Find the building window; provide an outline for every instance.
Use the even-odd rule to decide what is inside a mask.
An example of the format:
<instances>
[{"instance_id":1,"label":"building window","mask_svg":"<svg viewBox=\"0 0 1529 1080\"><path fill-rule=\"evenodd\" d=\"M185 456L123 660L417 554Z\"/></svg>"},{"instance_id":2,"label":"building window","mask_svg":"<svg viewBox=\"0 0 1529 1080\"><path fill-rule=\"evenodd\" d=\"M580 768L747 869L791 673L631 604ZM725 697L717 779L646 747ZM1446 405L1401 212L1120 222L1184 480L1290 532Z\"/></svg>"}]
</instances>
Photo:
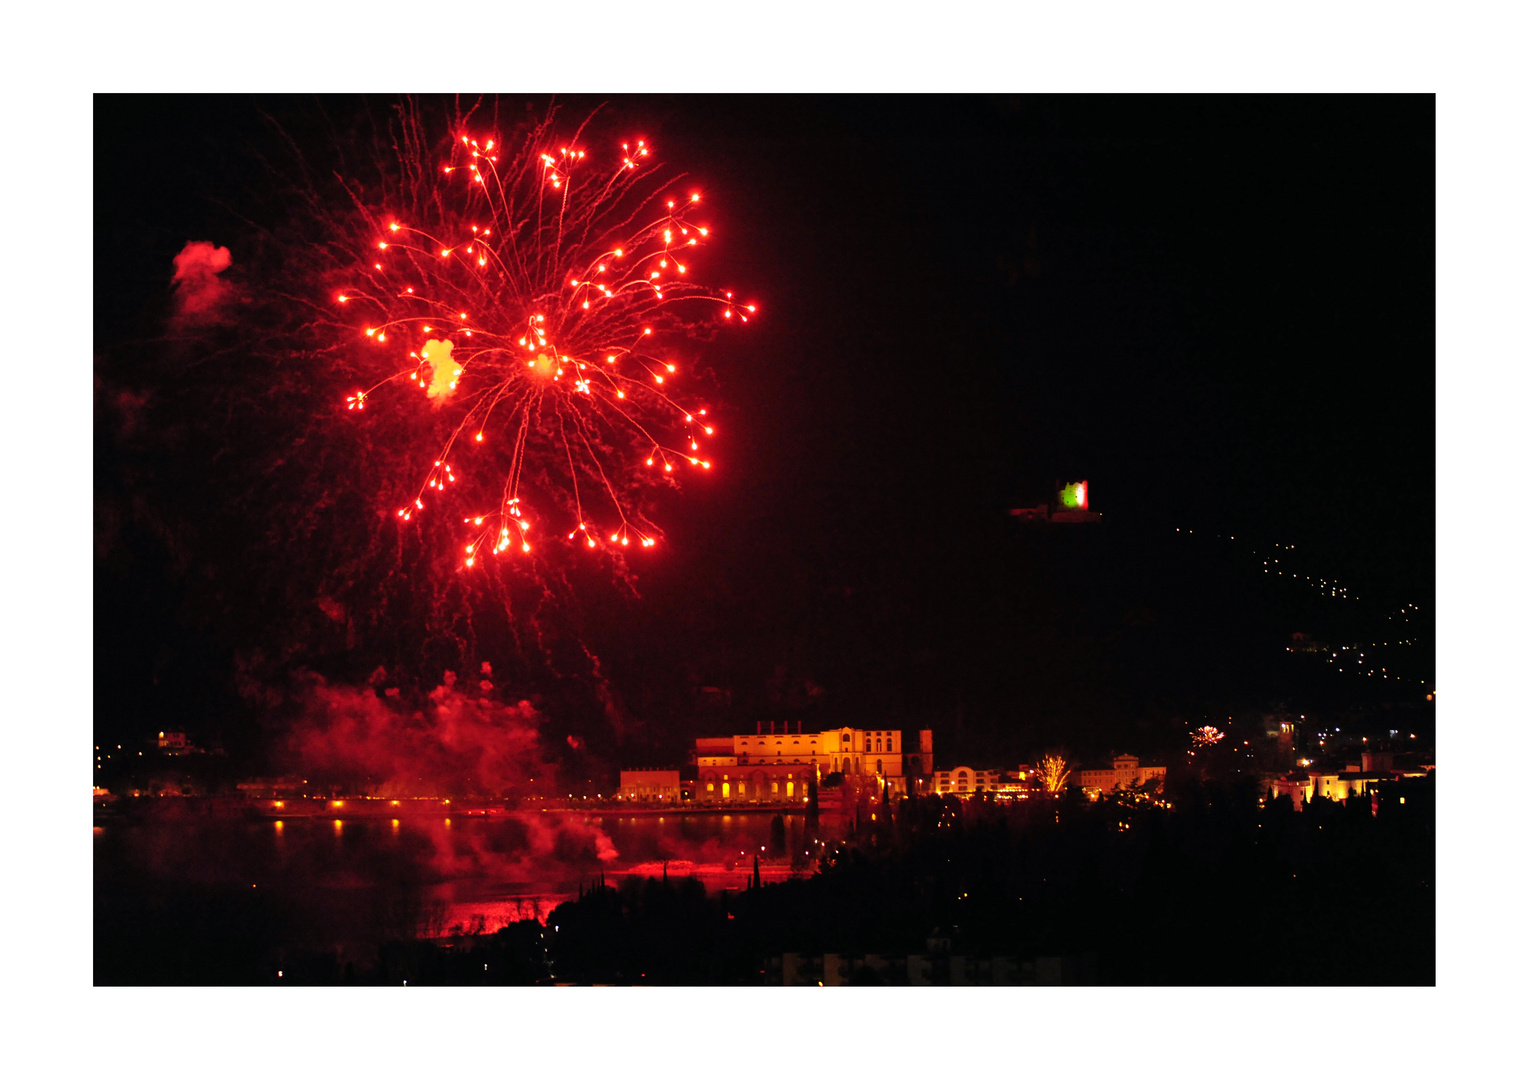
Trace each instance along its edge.
<instances>
[{"instance_id":1,"label":"building window","mask_svg":"<svg viewBox=\"0 0 1529 1080\"><path fill-rule=\"evenodd\" d=\"M707 791L710 792L714 791L714 784L708 782L707 787Z\"/></svg>"}]
</instances>

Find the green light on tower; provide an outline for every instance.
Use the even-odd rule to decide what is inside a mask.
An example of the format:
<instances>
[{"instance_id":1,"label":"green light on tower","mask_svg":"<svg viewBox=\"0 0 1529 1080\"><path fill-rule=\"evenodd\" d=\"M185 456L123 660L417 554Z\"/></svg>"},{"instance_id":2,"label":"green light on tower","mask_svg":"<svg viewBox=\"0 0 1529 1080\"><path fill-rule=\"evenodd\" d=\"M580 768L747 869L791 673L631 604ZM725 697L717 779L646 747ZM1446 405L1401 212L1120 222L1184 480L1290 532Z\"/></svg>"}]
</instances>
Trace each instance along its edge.
<instances>
[{"instance_id":1,"label":"green light on tower","mask_svg":"<svg viewBox=\"0 0 1529 1080\"><path fill-rule=\"evenodd\" d=\"M1068 484L1062 487L1058 494L1058 501L1060 506L1066 509L1073 509L1086 510L1088 506L1088 499L1087 480Z\"/></svg>"}]
</instances>

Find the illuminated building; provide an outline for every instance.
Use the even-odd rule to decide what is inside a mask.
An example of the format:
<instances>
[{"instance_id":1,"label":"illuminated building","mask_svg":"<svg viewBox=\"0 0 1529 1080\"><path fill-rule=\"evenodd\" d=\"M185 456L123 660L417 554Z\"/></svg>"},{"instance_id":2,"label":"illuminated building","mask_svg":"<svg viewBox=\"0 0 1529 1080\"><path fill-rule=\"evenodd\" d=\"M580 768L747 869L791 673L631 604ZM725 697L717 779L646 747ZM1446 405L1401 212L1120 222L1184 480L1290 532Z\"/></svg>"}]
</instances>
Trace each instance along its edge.
<instances>
[{"instance_id":1,"label":"illuminated building","mask_svg":"<svg viewBox=\"0 0 1529 1080\"><path fill-rule=\"evenodd\" d=\"M1114 758L1110 769L1080 770L1074 774L1073 782L1092 798L1103 792L1119 789L1128 789L1155 778L1160 784L1166 780L1166 766L1141 766L1138 758L1133 755L1120 755Z\"/></svg>"},{"instance_id":2,"label":"illuminated building","mask_svg":"<svg viewBox=\"0 0 1529 1080\"><path fill-rule=\"evenodd\" d=\"M981 792L997 792L1004 784L1006 775L1000 770L979 770L964 766L959 766L949 770L936 771L933 776L935 791L939 794L969 795Z\"/></svg>"},{"instance_id":3,"label":"illuminated building","mask_svg":"<svg viewBox=\"0 0 1529 1080\"><path fill-rule=\"evenodd\" d=\"M1297 810L1314 798L1319 796L1336 801L1344 801L1352 795L1364 794L1367 786L1373 784L1377 778L1364 776L1358 773L1344 773L1313 771L1305 774L1295 774L1275 780L1272 786L1276 796L1288 795Z\"/></svg>"},{"instance_id":4,"label":"illuminated building","mask_svg":"<svg viewBox=\"0 0 1529 1080\"><path fill-rule=\"evenodd\" d=\"M1390 786L1401 780L1415 780L1425 778L1430 770L1426 767L1419 769L1395 768L1393 754L1388 751L1366 752L1361 754L1360 764L1346 766L1340 771L1313 769L1291 773L1276 779L1270 785L1275 797L1288 796L1297 812L1317 796L1340 802L1355 796L1370 795L1373 805L1378 799L1380 786Z\"/></svg>"},{"instance_id":5,"label":"illuminated building","mask_svg":"<svg viewBox=\"0 0 1529 1080\"><path fill-rule=\"evenodd\" d=\"M1001 795L1027 797L1037 780L1033 775L1034 771L1029 765L1022 765L1019 769L1007 772L1002 779L998 781L993 790Z\"/></svg>"},{"instance_id":6,"label":"illuminated building","mask_svg":"<svg viewBox=\"0 0 1529 1080\"><path fill-rule=\"evenodd\" d=\"M619 797L624 800L639 802L677 802L680 798L681 787L680 770L649 769L629 770L622 769L620 773L620 786Z\"/></svg>"},{"instance_id":7,"label":"illuminated building","mask_svg":"<svg viewBox=\"0 0 1529 1080\"><path fill-rule=\"evenodd\" d=\"M185 732L162 732L158 733L157 746L164 753L168 755L183 755L201 752L187 739Z\"/></svg>"},{"instance_id":8,"label":"illuminated building","mask_svg":"<svg viewBox=\"0 0 1529 1080\"><path fill-rule=\"evenodd\" d=\"M1071 510L1088 510L1088 482L1084 480L1063 485L1058 489L1057 500L1059 507Z\"/></svg>"},{"instance_id":9,"label":"illuminated building","mask_svg":"<svg viewBox=\"0 0 1529 1080\"><path fill-rule=\"evenodd\" d=\"M919 753L904 755L901 730L842 728L810 733L780 725L760 723L754 734L697 738L693 757L696 768L695 801L702 803L765 803L806 801L808 781L834 773L861 778L900 793L907 791L909 782L926 777L932 753L932 731L919 732ZM623 772L623 798L627 790Z\"/></svg>"},{"instance_id":10,"label":"illuminated building","mask_svg":"<svg viewBox=\"0 0 1529 1080\"><path fill-rule=\"evenodd\" d=\"M1059 481L1053 502L1029 507L1010 509L1010 515L1022 521L1049 523L1081 523L1098 521L1102 515L1089 509L1088 480L1063 483Z\"/></svg>"}]
</instances>

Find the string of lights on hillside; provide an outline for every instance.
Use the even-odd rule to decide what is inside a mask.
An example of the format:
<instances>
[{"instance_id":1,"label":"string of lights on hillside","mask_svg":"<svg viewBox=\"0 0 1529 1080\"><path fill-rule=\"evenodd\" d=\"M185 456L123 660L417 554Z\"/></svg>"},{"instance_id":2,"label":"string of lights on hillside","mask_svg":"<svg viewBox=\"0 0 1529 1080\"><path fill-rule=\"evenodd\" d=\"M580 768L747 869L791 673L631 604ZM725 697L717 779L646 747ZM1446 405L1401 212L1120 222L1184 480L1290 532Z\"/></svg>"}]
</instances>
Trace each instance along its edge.
<instances>
[{"instance_id":1,"label":"string of lights on hillside","mask_svg":"<svg viewBox=\"0 0 1529 1080\"><path fill-rule=\"evenodd\" d=\"M1287 647L1287 652L1316 652L1320 649L1322 657L1326 663L1336 666L1339 672L1348 671L1347 665L1351 665L1357 673L1372 677L1378 676L1384 680L1392 680L1400 682L1411 682L1409 678L1389 672L1387 668L1373 659L1366 663L1367 658L1362 645L1351 645L1308 647ZM1371 643L1369 648L1377 648L1394 644L1398 646L1417 644L1412 639L1407 641ZM1427 680L1419 679L1419 683L1426 685Z\"/></svg>"},{"instance_id":2,"label":"string of lights on hillside","mask_svg":"<svg viewBox=\"0 0 1529 1080\"><path fill-rule=\"evenodd\" d=\"M1290 565L1281 563L1281 554L1295 551L1295 545L1273 544L1270 551L1261 551L1248 541L1243 541L1252 557L1257 560L1264 574L1281 577L1310 586L1319 595L1334 599L1358 601L1358 597L1351 594L1349 589L1335 579L1304 573ZM1202 535L1210 535L1219 540L1237 542L1237 536L1202 532ZM1179 527L1175 531L1182 534L1195 535L1195 529Z\"/></svg>"},{"instance_id":3,"label":"string of lights on hillside","mask_svg":"<svg viewBox=\"0 0 1529 1080\"><path fill-rule=\"evenodd\" d=\"M1385 619L1399 632L1396 640L1374 641L1341 645L1329 645L1300 638L1286 652L1318 654L1340 672L1361 674L1366 677L1411 684L1411 678L1390 671L1387 666L1368 656L1363 650L1418 645L1417 638L1404 636L1413 618L1422 612L1417 604L1408 604L1386 612ZM1238 542L1236 535L1201 532L1217 539L1234 543L1249 553L1262 573L1312 588L1318 596L1333 600L1358 602L1359 598L1336 579L1302 572L1290 563L1288 553L1296 550L1294 545L1273 543L1268 550L1260 550L1247 540ZM1194 529L1178 527L1176 533L1194 535ZM1418 679L1418 684L1427 685L1428 679ZM1287 561L1281 564L1282 552Z\"/></svg>"}]
</instances>

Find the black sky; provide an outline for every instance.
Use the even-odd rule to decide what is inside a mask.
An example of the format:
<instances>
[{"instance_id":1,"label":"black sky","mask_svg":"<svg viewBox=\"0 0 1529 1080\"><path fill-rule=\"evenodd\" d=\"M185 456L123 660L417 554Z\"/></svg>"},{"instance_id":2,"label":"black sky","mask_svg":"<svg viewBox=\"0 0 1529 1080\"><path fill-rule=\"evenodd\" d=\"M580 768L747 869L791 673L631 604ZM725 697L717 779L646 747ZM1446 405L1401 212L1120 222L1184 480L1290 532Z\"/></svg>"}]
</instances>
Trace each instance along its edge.
<instances>
[{"instance_id":1,"label":"black sky","mask_svg":"<svg viewBox=\"0 0 1529 1080\"><path fill-rule=\"evenodd\" d=\"M1252 589L1232 548L1189 548L1175 528L1297 546L1311 571L1341 578L1376 606L1432 602L1434 546L1434 103L1431 97L1178 98L714 97L613 98L606 106L703 190L718 232L709 278L760 298L761 318L703 353L724 403L719 475L689 488L665 518L674 558L655 562L640 584L643 598L589 631L615 686L659 752L697 723L684 696L692 684L732 688L737 721L792 709L792 685L819 684L826 693L800 716L939 728L948 745L1021 753L1061 739L1097 752L1157 738L1143 719L1315 694L1266 659L1294 629L1339 633L1344 619ZM96 98L96 338L98 379L115 389L137 385L118 348L164 309L172 257L188 239L220 242L248 184L246 151L265 136L250 98ZM148 537L100 552L97 569L97 727L108 686L119 688L118 729L150 728L168 708L191 720L225 707L234 641L188 629L182 614L196 575L158 567ZM1054 480L1088 478L1101 526L1025 530L1006 511L1048 498ZM98 430L97 489L116 461ZM569 99L567 116L580 116L599 99Z\"/></svg>"}]
</instances>

